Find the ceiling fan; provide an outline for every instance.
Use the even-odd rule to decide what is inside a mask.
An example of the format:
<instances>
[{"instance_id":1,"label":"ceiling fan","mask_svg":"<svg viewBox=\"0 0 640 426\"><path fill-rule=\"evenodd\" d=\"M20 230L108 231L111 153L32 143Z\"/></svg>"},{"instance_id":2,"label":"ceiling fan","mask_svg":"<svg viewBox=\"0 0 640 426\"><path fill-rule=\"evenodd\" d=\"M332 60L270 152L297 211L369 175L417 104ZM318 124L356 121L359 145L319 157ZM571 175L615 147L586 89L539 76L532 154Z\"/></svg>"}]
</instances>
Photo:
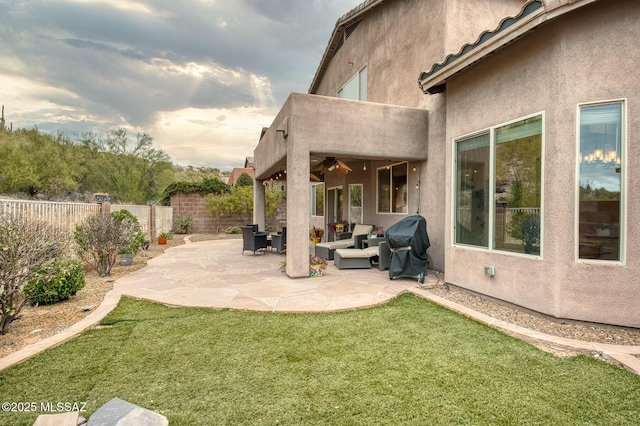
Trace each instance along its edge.
<instances>
[{"instance_id":1,"label":"ceiling fan","mask_svg":"<svg viewBox=\"0 0 640 426\"><path fill-rule=\"evenodd\" d=\"M339 160L334 157L326 157L326 159L317 165L314 170L316 171L320 170L320 174L323 174L328 171L328 172L337 171L345 175L349 172L353 170L343 162Z\"/></svg>"}]
</instances>

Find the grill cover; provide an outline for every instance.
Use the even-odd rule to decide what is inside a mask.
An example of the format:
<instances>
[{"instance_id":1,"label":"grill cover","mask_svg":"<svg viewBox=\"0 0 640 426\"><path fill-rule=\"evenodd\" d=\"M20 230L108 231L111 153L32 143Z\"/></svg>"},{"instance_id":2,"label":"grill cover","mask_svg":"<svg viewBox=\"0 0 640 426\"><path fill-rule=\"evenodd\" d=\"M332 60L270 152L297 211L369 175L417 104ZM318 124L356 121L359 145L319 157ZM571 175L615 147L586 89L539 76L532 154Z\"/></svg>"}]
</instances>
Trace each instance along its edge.
<instances>
[{"instance_id":1,"label":"grill cover","mask_svg":"<svg viewBox=\"0 0 640 426\"><path fill-rule=\"evenodd\" d=\"M430 246L429 239L426 228L426 222L425 218L419 215L413 215L405 218L388 228L385 238L392 252L390 261L389 274L390 279L399 276L415 276L422 277L427 266L427 250Z\"/></svg>"}]
</instances>

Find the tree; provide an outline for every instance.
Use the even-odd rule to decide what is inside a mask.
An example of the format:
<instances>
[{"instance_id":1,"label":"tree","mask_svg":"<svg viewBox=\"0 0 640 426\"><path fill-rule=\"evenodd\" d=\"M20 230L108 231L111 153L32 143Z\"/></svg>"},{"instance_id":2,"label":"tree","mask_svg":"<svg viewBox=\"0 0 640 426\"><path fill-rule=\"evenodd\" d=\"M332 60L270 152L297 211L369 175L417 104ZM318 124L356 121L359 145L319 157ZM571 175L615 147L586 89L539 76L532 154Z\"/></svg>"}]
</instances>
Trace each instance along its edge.
<instances>
[{"instance_id":1,"label":"tree","mask_svg":"<svg viewBox=\"0 0 640 426\"><path fill-rule=\"evenodd\" d=\"M209 194L206 199L206 207L208 211L212 214L216 231L220 230L221 219L231 215L229 208L226 201L226 194Z\"/></svg>"},{"instance_id":2,"label":"tree","mask_svg":"<svg viewBox=\"0 0 640 426\"><path fill-rule=\"evenodd\" d=\"M152 147L153 138L145 133L138 133L135 142L130 141L127 129L121 128L109 132L105 138L87 141L88 147L95 147L105 154L100 157L101 163L94 169L99 176L98 183L101 191L110 193L117 201L144 204L148 200L153 200L157 199L161 191L172 179L173 171L169 156L163 151Z\"/></svg>"},{"instance_id":3,"label":"tree","mask_svg":"<svg viewBox=\"0 0 640 426\"><path fill-rule=\"evenodd\" d=\"M78 188L74 171L71 148L71 141L60 133L54 136L40 133L37 128L29 130L19 130L9 133L4 132L0 133L0 191L18 193L22 192L32 196L39 194L44 194L48 197L71 192Z\"/></svg>"},{"instance_id":4,"label":"tree","mask_svg":"<svg viewBox=\"0 0 640 426\"><path fill-rule=\"evenodd\" d=\"M28 299L24 293L30 293L29 286L33 286L39 280L51 279L55 275L57 259L64 257L67 247L67 241L45 222L29 219L13 214L0 214L0 334L4 335L12 321L17 318Z\"/></svg>"},{"instance_id":5,"label":"tree","mask_svg":"<svg viewBox=\"0 0 640 426\"><path fill-rule=\"evenodd\" d=\"M230 192L219 194L212 194L208 196L206 204L207 208L212 214L218 226L222 217L228 217L237 214L243 223L251 223L253 215L253 186L240 186L231 188ZM269 217L274 214L278 206L280 200L284 196L283 192L275 188L267 187L265 190L265 216Z\"/></svg>"},{"instance_id":6,"label":"tree","mask_svg":"<svg viewBox=\"0 0 640 426\"><path fill-rule=\"evenodd\" d=\"M239 215L241 219L244 223L251 223L253 216L253 186L239 186L231 189L231 192L228 196L231 207L230 210L232 214L234 213Z\"/></svg>"},{"instance_id":7,"label":"tree","mask_svg":"<svg viewBox=\"0 0 640 426\"><path fill-rule=\"evenodd\" d=\"M143 204L150 200L156 200L162 191L173 179L173 167L167 154L159 149L153 148L151 136L145 133L138 133L135 142L131 141L126 130L122 128L110 131L104 138L93 132L85 132L79 135L75 142L61 133L52 135L41 132L35 128L30 130L20 129L13 132L0 132L0 192L9 193L25 193L31 196L38 195L45 198L61 198L77 191L84 193L107 192L120 202L129 202Z\"/></svg>"},{"instance_id":8,"label":"tree","mask_svg":"<svg viewBox=\"0 0 640 426\"><path fill-rule=\"evenodd\" d=\"M247 173L243 172L238 178L235 185L236 187L253 186L253 180Z\"/></svg>"}]
</instances>

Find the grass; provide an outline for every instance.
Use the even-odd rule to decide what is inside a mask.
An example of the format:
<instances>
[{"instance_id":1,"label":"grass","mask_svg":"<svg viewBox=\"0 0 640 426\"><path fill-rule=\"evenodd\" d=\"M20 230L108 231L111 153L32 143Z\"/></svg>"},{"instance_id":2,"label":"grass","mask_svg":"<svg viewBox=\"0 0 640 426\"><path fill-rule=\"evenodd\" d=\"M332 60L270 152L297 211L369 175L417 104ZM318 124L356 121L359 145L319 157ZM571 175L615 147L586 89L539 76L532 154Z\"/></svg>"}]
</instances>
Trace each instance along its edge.
<instances>
[{"instance_id":1,"label":"grass","mask_svg":"<svg viewBox=\"0 0 640 426\"><path fill-rule=\"evenodd\" d=\"M171 425L275 425L327 424L506 425L520 424L559 425L636 425L640 416L640 377L587 356L562 359L414 296L404 294L389 303L372 309L326 314L283 314L175 308L125 298L103 322L104 327L87 331L78 338L0 373L0 393L2 401L87 402L87 416L115 396L166 415ZM1 425L32 425L38 413L1 413Z\"/></svg>"}]
</instances>

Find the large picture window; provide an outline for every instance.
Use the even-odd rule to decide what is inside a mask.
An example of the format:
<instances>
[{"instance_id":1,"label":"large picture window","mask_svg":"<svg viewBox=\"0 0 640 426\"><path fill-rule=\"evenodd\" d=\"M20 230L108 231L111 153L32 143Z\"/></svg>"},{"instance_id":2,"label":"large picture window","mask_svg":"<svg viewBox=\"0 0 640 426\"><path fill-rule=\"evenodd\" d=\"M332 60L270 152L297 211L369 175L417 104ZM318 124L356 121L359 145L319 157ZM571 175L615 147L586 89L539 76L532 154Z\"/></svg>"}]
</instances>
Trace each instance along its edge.
<instances>
[{"instance_id":1,"label":"large picture window","mask_svg":"<svg viewBox=\"0 0 640 426\"><path fill-rule=\"evenodd\" d=\"M408 209L407 179L408 175L408 163L404 163L396 164L383 167L377 170L377 213L407 213Z\"/></svg>"},{"instance_id":2,"label":"large picture window","mask_svg":"<svg viewBox=\"0 0 640 426\"><path fill-rule=\"evenodd\" d=\"M457 142L456 201L456 243L466 244L484 247L488 247L489 215L489 200L490 190L489 181L490 137L488 133Z\"/></svg>"},{"instance_id":3,"label":"large picture window","mask_svg":"<svg viewBox=\"0 0 640 426\"><path fill-rule=\"evenodd\" d=\"M622 207L623 187L622 182L625 133L624 122L624 102L611 102L607 103L580 105L579 110L579 151L580 159L579 168L578 237L579 245L578 254L580 259L592 259L610 261L621 261L621 226L623 214Z\"/></svg>"},{"instance_id":4,"label":"large picture window","mask_svg":"<svg viewBox=\"0 0 640 426\"><path fill-rule=\"evenodd\" d=\"M456 142L456 190L455 243L483 247L496 250L536 255L540 255L541 231L542 170L542 116L539 115L492 128L486 132Z\"/></svg>"}]
</instances>

